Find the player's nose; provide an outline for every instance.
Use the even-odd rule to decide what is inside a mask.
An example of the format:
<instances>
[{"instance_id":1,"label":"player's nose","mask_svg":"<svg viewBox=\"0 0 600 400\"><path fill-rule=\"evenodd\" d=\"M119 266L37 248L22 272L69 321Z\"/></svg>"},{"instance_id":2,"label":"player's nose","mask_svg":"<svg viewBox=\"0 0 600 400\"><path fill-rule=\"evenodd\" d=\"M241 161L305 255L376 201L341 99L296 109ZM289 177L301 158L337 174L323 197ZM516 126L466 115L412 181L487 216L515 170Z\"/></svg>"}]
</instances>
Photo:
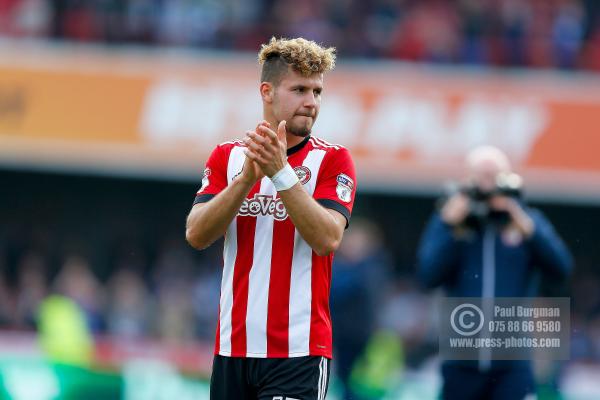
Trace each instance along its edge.
<instances>
[{"instance_id":1,"label":"player's nose","mask_svg":"<svg viewBox=\"0 0 600 400\"><path fill-rule=\"evenodd\" d=\"M317 105L317 100L315 94L311 92L308 92L304 100L304 106L308 108L314 109Z\"/></svg>"}]
</instances>

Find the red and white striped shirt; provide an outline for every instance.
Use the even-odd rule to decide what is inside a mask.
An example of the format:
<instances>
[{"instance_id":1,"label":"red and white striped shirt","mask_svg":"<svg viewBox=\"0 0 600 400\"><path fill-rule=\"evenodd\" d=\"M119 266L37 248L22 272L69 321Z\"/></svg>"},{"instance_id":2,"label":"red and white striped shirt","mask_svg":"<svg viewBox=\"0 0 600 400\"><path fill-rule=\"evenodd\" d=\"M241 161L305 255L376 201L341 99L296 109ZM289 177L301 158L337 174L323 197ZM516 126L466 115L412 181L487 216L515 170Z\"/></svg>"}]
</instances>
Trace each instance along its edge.
<instances>
[{"instance_id":1,"label":"red and white striped shirt","mask_svg":"<svg viewBox=\"0 0 600 400\"><path fill-rule=\"evenodd\" d=\"M238 214L228 227L224 243L224 261L219 316L216 338L215 354L234 357L279 358L297 357L311 355L332 358L332 332L329 308L332 256L318 256L300 235L288 216L284 206L269 178L263 177L250 191ZM308 137L301 143L288 150L288 162L293 167L305 189L323 206L341 212L349 221L356 191L354 165L348 150L342 146L330 144L315 137ZM238 141L224 143L216 147L207 161L202 184L194 203L208 201L230 184L241 171L245 159L243 143Z\"/></svg>"}]
</instances>

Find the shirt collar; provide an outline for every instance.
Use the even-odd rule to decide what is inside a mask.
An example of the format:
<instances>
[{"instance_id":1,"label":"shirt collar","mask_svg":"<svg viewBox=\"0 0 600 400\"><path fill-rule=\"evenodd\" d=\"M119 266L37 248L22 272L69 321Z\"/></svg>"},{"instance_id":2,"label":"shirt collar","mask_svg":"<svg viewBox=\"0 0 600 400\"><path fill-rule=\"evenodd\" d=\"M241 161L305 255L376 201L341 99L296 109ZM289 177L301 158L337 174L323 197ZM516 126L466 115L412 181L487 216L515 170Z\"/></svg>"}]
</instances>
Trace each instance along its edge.
<instances>
[{"instance_id":1,"label":"shirt collar","mask_svg":"<svg viewBox=\"0 0 600 400\"><path fill-rule=\"evenodd\" d=\"M289 156L297 152L303 148L308 142L311 136L309 135L307 135L303 140L303 141L296 145L288 149L287 150L287 156Z\"/></svg>"}]
</instances>

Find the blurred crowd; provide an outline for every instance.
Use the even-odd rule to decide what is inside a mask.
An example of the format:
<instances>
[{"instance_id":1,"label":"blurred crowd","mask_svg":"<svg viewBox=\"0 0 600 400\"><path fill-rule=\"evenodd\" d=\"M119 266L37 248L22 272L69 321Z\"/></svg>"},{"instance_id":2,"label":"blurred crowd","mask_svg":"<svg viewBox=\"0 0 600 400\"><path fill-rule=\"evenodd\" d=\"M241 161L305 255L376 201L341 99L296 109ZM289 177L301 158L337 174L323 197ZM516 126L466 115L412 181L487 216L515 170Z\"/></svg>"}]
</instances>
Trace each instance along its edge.
<instances>
[{"instance_id":1,"label":"blurred crowd","mask_svg":"<svg viewBox=\"0 0 600 400\"><path fill-rule=\"evenodd\" d=\"M77 252L58 253L48 252L53 246L51 237L46 247L23 245L37 242L32 238L25 238L17 245L4 237L0 247L0 331L35 331L38 327L40 305L51 295L60 295L72 300L81 310L90 333L94 336L134 339L155 339L170 344L201 342L212 348L217 320L222 262L219 243L202 252L194 251L186 243L182 237L165 237L151 253L138 247L122 244L105 272L100 271L89 258ZM379 226L371 221L355 217L335 258L331 296L331 308L334 325L334 342L336 346L336 370L344 382L371 392L379 390L392 378L389 374L408 369L417 370L436 355L438 338L434 311L436 298L417 285L412 265L396 265ZM578 270L568 290L572 298L572 361L587 364L600 364L600 278L590 271ZM377 363L370 363L368 357L376 358Z\"/></svg>"},{"instance_id":2,"label":"blurred crowd","mask_svg":"<svg viewBox=\"0 0 600 400\"><path fill-rule=\"evenodd\" d=\"M166 238L151 265L146 264L146 255L136 249L127 250L117 257L105 277L101 278L88 258L78 253L60 255L58 260L37 250L27 249L15 257L16 265L3 269L0 278L0 329L33 330L38 328L40 304L51 295L59 295L73 300L83 313L87 327L92 335L111 335L129 339L154 338L181 343L195 339L211 341L214 336L219 302L220 274L219 262L212 259L213 252L208 252L197 260L184 242ZM10 257L0 258L0 266L7 267ZM52 265L58 261L58 269Z\"/></svg>"},{"instance_id":3,"label":"blurred crowd","mask_svg":"<svg viewBox=\"0 0 600 400\"><path fill-rule=\"evenodd\" d=\"M593 70L600 71L600 5L594 0L301 0L8 0L0 0L0 36L50 38L69 41L117 44L151 44L181 46L206 49L229 49L254 51L272 35L292 37L301 36L337 47L341 57L382 58L441 63Z\"/></svg>"}]
</instances>

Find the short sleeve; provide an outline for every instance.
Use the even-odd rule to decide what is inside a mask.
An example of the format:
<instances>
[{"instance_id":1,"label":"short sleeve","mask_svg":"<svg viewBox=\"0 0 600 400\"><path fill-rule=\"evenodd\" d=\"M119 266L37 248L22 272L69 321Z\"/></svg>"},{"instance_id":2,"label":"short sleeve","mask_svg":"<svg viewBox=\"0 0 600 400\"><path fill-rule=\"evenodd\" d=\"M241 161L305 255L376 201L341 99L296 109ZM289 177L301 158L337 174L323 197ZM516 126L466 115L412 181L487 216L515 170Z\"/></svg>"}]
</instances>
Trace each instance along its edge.
<instances>
[{"instance_id":1,"label":"short sleeve","mask_svg":"<svg viewBox=\"0 0 600 400\"><path fill-rule=\"evenodd\" d=\"M329 151L324 160L313 196L324 207L338 211L346 218L347 222L346 227L348 226L353 207L356 190L356 176L354 163L349 152L346 148L339 148L341 149Z\"/></svg>"},{"instance_id":2,"label":"short sleeve","mask_svg":"<svg viewBox=\"0 0 600 400\"><path fill-rule=\"evenodd\" d=\"M214 149L206 163L203 175L201 187L198 191L194 200L194 204L207 202L227 186L227 152L221 144Z\"/></svg>"}]
</instances>

